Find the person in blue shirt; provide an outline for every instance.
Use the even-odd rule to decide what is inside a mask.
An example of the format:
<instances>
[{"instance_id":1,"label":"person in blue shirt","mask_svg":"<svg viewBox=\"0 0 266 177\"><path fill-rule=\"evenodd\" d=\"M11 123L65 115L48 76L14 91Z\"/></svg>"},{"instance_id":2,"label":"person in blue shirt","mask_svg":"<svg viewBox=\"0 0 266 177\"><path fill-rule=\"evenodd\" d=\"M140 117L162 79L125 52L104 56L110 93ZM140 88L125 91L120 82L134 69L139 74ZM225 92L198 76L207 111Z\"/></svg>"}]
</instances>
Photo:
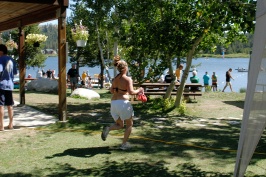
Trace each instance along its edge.
<instances>
[{"instance_id":1,"label":"person in blue shirt","mask_svg":"<svg viewBox=\"0 0 266 177\"><path fill-rule=\"evenodd\" d=\"M209 86L210 75L209 77L208 72L205 72L205 76L204 74L203 79L205 90L207 86Z\"/></svg>"},{"instance_id":2,"label":"person in blue shirt","mask_svg":"<svg viewBox=\"0 0 266 177\"><path fill-rule=\"evenodd\" d=\"M4 131L4 106L7 106L9 119L9 125L5 128L9 129L13 129L13 106L14 104L12 91L14 87L14 85L13 81L14 77L17 73L17 69L16 67L15 60L8 56L7 55L7 49L6 45L0 44L0 131Z\"/></svg>"}]
</instances>

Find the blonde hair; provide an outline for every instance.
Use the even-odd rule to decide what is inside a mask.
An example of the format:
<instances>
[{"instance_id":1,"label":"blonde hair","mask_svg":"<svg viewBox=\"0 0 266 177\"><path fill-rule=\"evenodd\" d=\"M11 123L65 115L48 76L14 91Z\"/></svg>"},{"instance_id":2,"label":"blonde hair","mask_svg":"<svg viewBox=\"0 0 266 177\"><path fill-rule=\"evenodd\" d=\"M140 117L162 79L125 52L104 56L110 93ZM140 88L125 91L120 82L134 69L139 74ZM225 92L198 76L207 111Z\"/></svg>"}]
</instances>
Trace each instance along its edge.
<instances>
[{"instance_id":1,"label":"blonde hair","mask_svg":"<svg viewBox=\"0 0 266 177\"><path fill-rule=\"evenodd\" d=\"M118 66L117 65L120 60L120 56L119 55L115 55L117 56L114 56L114 66Z\"/></svg>"},{"instance_id":2,"label":"blonde hair","mask_svg":"<svg viewBox=\"0 0 266 177\"><path fill-rule=\"evenodd\" d=\"M121 60L120 56L118 55L114 57L114 67L115 65L117 69L120 73L124 70L125 70L128 65L125 61Z\"/></svg>"}]
</instances>

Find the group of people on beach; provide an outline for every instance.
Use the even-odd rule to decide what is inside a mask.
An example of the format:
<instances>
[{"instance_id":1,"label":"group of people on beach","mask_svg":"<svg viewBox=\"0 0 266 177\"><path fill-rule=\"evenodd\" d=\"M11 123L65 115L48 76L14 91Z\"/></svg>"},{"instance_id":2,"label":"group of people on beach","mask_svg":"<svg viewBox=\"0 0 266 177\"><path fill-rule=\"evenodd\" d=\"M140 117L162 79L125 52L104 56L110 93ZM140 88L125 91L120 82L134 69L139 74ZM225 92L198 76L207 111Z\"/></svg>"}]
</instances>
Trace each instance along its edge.
<instances>
[{"instance_id":1,"label":"group of people on beach","mask_svg":"<svg viewBox=\"0 0 266 177\"><path fill-rule=\"evenodd\" d=\"M54 79L58 78L55 76L56 72L55 70L48 69L46 72L42 69L43 70L39 69L36 74L36 78L46 78L50 79ZM31 78L32 76L29 74L27 78Z\"/></svg>"},{"instance_id":2,"label":"group of people on beach","mask_svg":"<svg viewBox=\"0 0 266 177\"><path fill-rule=\"evenodd\" d=\"M96 74L93 79L89 74L89 71L83 71L83 72L80 78L80 76L75 63L72 63L72 67L68 70L67 75L67 82L70 83L71 91L71 92L75 90L76 88L80 87L84 88L93 89L93 83L97 83L98 84L98 88L100 88L100 84L102 80L105 83L109 83L109 80L107 76L105 75L104 74L101 78L101 74ZM79 86L79 82L80 80L80 84ZM96 75L96 79L95 77Z\"/></svg>"},{"instance_id":3,"label":"group of people on beach","mask_svg":"<svg viewBox=\"0 0 266 177\"><path fill-rule=\"evenodd\" d=\"M217 91L218 83L218 77L214 71L211 77L209 76L207 71L206 71L202 78L203 80L204 87L206 88L210 85L209 83L211 79L211 88L213 91ZM226 83L222 91L223 93L228 85L233 93L233 91L231 81L232 78L234 80L231 74L232 70L230 67L228 71L226 71ZM177 69L176 69L175 73L176 77L176 81L179 82L181 81L181 77L183 70L184 67L181 63ZM166 75L163 78L163 75L160 76L159 82L171 83L173 79L169 72L169 70ZM200 83L200 79L197 75L197 73L196 69L193 69L192 74L192 75L190 78L191 83Z\"/></svg>"},{"instance_id":4,"label":"group of people on beach","mask_svg":"<svg viewBox=\"0 0 266 177\"><path fill-rule=\"evenodd\" d=\"M213 91L217 91L218 76L217 76L215 72L214 71L211 77L209 76L207 71L206 71L203 77L203 81L205 89L209 86L209 82L211 78L212 82L212 83L211 87ZM230 67L228 71L227 70L225 75L226 79L226 83L222 91L223 93L224 91L227 87L228 86L229 86L231 91L233 92L231 81L231 79L235 80L234 79L231 74L232 70ZM197 77L197 73L198 72L194 71L192 72L193 76L191 77L190 78L191 83L199 83L199 78Z\"/></svg>"}]
</instances>

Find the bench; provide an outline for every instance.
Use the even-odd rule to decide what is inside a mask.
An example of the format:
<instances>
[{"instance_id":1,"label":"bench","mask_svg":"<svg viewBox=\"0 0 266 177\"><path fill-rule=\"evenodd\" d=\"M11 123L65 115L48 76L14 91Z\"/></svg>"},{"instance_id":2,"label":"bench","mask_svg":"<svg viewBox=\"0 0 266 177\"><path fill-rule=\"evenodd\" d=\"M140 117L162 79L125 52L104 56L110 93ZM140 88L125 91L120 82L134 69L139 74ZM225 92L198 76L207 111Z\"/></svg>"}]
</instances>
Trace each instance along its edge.
<instances>
[{"instance_id":1,"label":"bench","mask_svg":"<svg viewBox=\"0 0 266 177\"><path fill-rule=\"evenodd\" d=\"M148 96L151 95L165 95L166 93L166 87L167 87L171 84L169 83L141 83L143 84L134 83L134 87L143 87L144 89L144 94ZM185 99L189 98L189 96L194 96L194 100L196 96L202 96L202 93L200 89L199 90L197 89L202 87L203 86L199 83L186 83L185 86L184 90L183 95ZM179 83L175 83L175 87L171 93L171 95L176 95L177 91L177 90L180 85ZM190 90L192 89L193 91Z\"/></svg>"},{"instance_id":2,"label":"bench","mask_svg":"<svg viewBox=\"0 0 266 177\"><path fill-rule=\"evenodd\" d=\"M183 92L183 96L202 96L202 94L199 90L199 92ZM144 92L145 95L164 95L167 93L165 92ZM176 92L171 92L171 95L176 95Z\"/></svg>"},{"instance_id":3,"label":"bench","mask_svg":"<svg viewBox=\"0 0 266 177\"><path fill-rule=\"evenodd\" d=\"M194 96L194 101L195 99L195 97L198 96L202 96L202 92L200 91L193 92L189 91L190 92L183 92L183 95L186 100L187 98L188 100L189 96ZM166 93L165 91L161 92L162 91L158 92L159 91L154 92L148 91L149 92L144 92L144 94L148 96L149 95L165 95ZM176 95L176 91L172 91L171 94L172 95Z\"/></svg>"}]
</instances>

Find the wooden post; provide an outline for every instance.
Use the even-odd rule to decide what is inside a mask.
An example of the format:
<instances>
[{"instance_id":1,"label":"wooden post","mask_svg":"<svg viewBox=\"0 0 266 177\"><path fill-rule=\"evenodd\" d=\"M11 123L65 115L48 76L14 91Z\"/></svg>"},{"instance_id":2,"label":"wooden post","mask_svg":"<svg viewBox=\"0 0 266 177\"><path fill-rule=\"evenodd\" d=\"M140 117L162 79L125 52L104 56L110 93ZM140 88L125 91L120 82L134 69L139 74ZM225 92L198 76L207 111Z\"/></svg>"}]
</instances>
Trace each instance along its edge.
<instances>
[{"instance_id":1,"label":"wooden post","mask_svg":"<svg viewBox=\"0 0 266 177\"><path fill-rule=\"evenodd\" d=\"M25 37L24 32L20 26L19 31L19 51L19 70L20 86L19 90L20 92L20 105L25 105L25 79L26 71L25 54Z\"/></svg>"},{"instance_id":2,"label":"wooden post","mask_svg":"<svg viewBox=\"0 0 266 177\"><path fill-rule=\"evenodd\" d=\"M59 76L58 85L59 105L58 104L59 110L59 120L62 121L66 121L67 111L66 89L66 71L67 51L66 32L66 7L63 7L62 5L60 12L60 16L58 19L58 50L59 48L58 56L58 60L59 66L58 70Z\"/></svg>"}]
</instances>

